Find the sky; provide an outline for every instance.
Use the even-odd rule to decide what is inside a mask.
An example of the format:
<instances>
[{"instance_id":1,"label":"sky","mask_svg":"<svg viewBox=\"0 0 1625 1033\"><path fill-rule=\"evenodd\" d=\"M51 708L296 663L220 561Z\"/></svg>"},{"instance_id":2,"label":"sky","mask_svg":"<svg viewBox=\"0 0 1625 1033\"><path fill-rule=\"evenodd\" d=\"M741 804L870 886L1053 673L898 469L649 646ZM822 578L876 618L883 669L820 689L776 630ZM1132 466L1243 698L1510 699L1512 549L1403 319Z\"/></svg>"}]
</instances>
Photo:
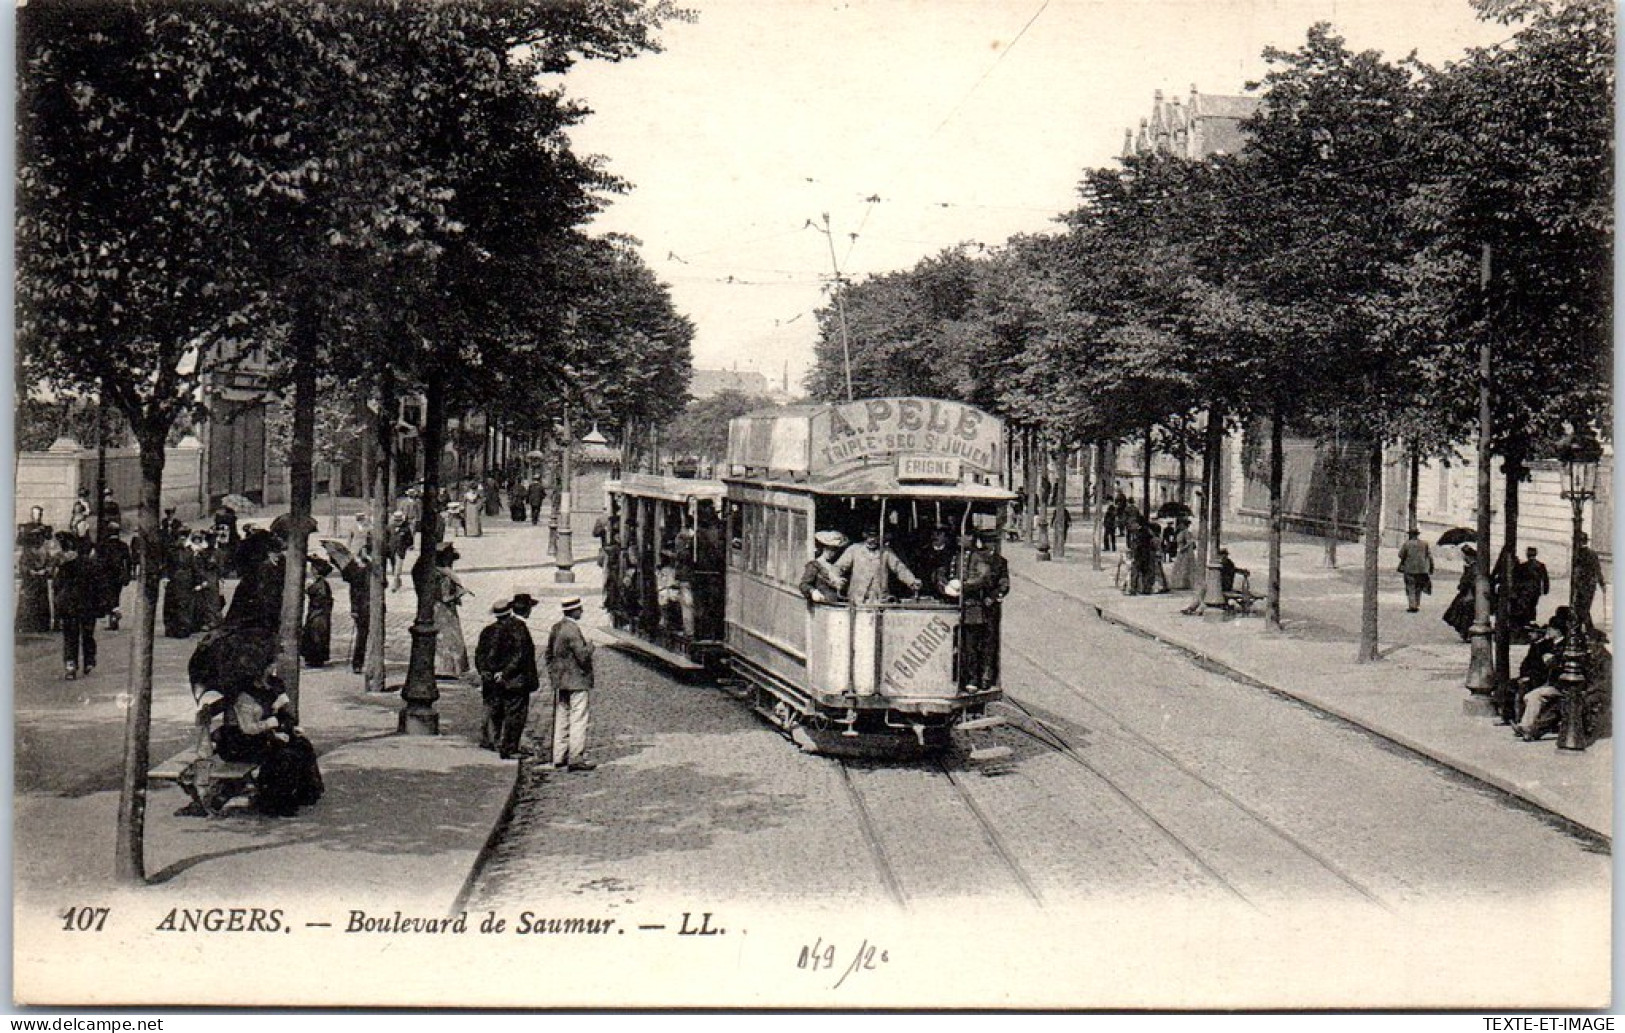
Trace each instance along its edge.
<instances>
[{"instance_id":1,"label":"sky","mask_svg":"<svg viewBox=\"0 0 1625 1033\"><path fill-rule=\"evenodd\" d=\"M695 325L696 368L757 370L796 393L813 360L816 320L834 271L853 279L910 267L948 247L995 247L1015 234L1054 232L1056 216L1074 206L1083 169L1110 166L1122 151L1125 130L1150 113L1154 95L1239 94L1265 73L1264 48L1297 49L1313 23L1327 20L1355 49L1375 49L1396 60L1413 51L1430 64L1449 63L1467 48L1506 40L1513 29L1477 20L1467 0L686 0L697 18L662 29L663 52L577 66L564 80L565 91L594 112L571 133L577 151L605 156L609 170L633 184L590 228L638 237L643 257Z\"/></svg>"}]
</instances>

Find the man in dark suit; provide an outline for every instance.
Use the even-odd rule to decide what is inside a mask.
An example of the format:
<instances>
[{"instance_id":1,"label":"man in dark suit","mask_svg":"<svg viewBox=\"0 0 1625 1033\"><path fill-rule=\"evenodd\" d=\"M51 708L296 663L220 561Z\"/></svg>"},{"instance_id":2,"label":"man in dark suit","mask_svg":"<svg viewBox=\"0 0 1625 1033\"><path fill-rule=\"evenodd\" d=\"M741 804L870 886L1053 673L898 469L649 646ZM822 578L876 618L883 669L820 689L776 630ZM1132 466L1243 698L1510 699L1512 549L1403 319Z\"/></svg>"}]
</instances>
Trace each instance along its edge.
<instances>
[{"instance_id":1,"label":"man in dark suit","mask_svg":"<svg viewBox=\"0 0 1625 1033\"><path fill-rule=\"evenodd\" d=\"M562 602L563 617L551 630L546 650L546 661L555 696L552 760L555 768L589 772L597 766L585 759L589 720L589 695L594 683L593 647L579 627L584 605L579 597L571 597Z\"/></svg>"},{"instance_id":2,"label":"man in dark suit","mask_svg":"<svg viewBox=\"0 0 1625 1033\"><path fill-rule=\"evenodd\" d=\"M1540 598L1550 592L1550 577L1547 567L1538 558L1538 549L1529 546L1526 550L1526 560L1516 565L1512 575L1511 621L1513 628L1526 628L1536 625Z\"/></svg>"},{"instance_id":3,"label":"man in dark suit","mask_svg":"<svg viewBox=\"0 0 1625 1033\"><path fill-rule=\"evenodd\" d=\"M530 510L530 520L533 526L537 524L545 498L545 488L541 478L538 476L531 479L525 490L525 501Z\"/></svg>"},{"instance_id":4,"label":"man in dark suit","mask_svg":"<svg viewBox=\"0 0 1625 1033\"><path fill-rule=\"evenodd\" d=\"M540 686L533 639L525 622L537 601L526 592L519 591L497 600L492 609L496 619L480 632L475 654L475 667L480 676L486 715L481 744L486 749L497 749L504 760L532 753L521 744L531 696Z\"/></svg>"}]
</instances>

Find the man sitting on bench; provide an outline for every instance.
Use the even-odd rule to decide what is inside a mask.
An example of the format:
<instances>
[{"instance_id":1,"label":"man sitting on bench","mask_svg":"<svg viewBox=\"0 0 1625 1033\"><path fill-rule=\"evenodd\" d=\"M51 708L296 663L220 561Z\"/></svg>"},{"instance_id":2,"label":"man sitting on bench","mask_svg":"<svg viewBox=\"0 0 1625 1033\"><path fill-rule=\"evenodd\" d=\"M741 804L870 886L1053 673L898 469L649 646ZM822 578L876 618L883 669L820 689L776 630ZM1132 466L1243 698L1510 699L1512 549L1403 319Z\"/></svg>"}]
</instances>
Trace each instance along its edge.
<instances>
[{"instance_id":1,"label":"man sitting on bench","mask_svg":"<svg viewBox=\"0 0 1625 1033\"><path fill-rule=\"evenodd\" d=\"M1220 577L1222 593L1227 605L1233 603L1245 614L1250 612L1253 602L1257 597L1252 594L1250 588L1250 570L1238 567L1231 558L1227 549L1221 547L1218 551L1220 562ZM1242 587L1238 590L1235 585L1238 574L1242 580Z\"/></svg>"}]
</instances>

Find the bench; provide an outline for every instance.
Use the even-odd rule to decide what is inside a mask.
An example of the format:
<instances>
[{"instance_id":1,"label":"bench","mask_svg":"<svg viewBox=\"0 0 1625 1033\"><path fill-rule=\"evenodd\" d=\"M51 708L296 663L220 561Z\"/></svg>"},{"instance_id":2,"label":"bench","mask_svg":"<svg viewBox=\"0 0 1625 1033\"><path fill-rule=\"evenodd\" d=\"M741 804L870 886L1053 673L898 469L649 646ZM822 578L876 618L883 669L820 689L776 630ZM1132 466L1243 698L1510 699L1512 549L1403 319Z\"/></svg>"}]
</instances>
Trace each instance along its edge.
<instances>
[{"instance_id":1,"label":"bench","mask_svg":"<svg viewBox=\"0 0 1625 1033\"><path fill-rule=\"evenodd\" d=\"M218 693L210 691L200 697L196 717L196 742L150 769L147 777L150 782L172 782L180 786L192 802L177 813L182 815L217 817L224 813L229 802L238 797L252 797L257 789L258 764L225 760L215 755L211 733L216 719L222 715L226 700Z\"/></svg>"},{"instance_id":2,"label":"bench","mask_svg":"<svg viewBox=\"0 0 1625 1033\"><path fill-rule=\"evenodd\" d=\"M1264 597L1253 593L1250 587L1250 572L1239 568L1236 573L1239 586L1224 593L1225 605L1227 609L1234 609L1242 616L1254 616L1253 606Z\"/></svg>"}]
</instances>

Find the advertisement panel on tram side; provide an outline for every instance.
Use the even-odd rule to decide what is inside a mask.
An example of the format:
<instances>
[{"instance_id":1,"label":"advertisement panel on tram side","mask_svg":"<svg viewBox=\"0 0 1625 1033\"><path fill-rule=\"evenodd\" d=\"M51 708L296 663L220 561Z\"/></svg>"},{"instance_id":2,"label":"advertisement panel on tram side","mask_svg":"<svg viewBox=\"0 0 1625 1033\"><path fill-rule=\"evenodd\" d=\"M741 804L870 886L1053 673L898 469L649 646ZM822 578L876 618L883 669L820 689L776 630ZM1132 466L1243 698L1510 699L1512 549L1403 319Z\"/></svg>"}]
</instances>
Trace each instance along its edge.
<instances>
[{"instance_id":1,"label":"advertisement panel on tram side","mask_svg":"<svg viewBox=\"0 0 1625 1033\"><path fill-rule=\"evenodd\" d=\"M812 472L825 472L844 465L885 461L903 452L922 459L932 457L957 459L982 474L998 473L1002 427L999 420L965 404L939 399L899 398L895 399L871 399L831 407L814 415L812 429Z\"/></svg>"}]
</instances>

